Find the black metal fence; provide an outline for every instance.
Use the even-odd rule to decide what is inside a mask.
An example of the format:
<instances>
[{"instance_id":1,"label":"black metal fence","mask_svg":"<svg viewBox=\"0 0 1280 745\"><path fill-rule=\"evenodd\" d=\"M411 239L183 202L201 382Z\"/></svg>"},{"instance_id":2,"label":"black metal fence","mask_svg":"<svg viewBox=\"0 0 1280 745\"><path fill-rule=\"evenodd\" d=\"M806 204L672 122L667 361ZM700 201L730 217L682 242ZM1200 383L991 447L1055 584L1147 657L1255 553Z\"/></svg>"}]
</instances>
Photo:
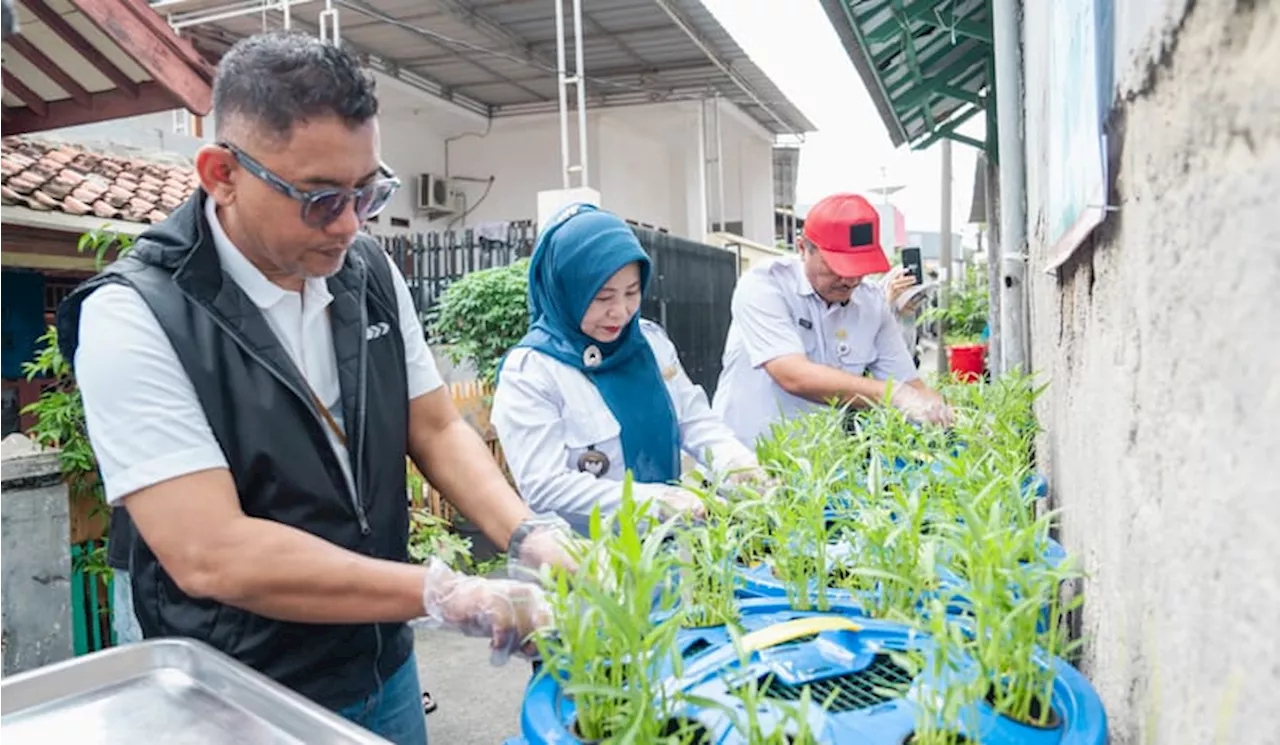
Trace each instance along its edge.
<instances>
[{"instance_id":1,"label":"black metal fence","mask_svg":"<svg viewBox=\"0 0 1280 745\"><path fill-rule=\"evenodd\" d=\"M722 355L731 317L731 298L737 279L737 257L733 252L647 229L632 227L651 258L654 271L648 292L641 306L642 316L662 325L677 348L686 371L693 381L703 387L709 397L713 396L721 369Z\"/></svg>"},{"instance_id":2,"label":"black metal fence","mask_svg":"<svg viewBox=\"0 0 1280 745\"><path fill-rule=\"evenodd\" d=\"M471 272L511 264L519 258L530 256L534 245L534 224L530 221L509 223L505 232L496 234L468 229L464 231L439 231L423 233L375 236L392 257L404 276L419 313L428 316L450 283Z\"/></svg>"}]
</instances>

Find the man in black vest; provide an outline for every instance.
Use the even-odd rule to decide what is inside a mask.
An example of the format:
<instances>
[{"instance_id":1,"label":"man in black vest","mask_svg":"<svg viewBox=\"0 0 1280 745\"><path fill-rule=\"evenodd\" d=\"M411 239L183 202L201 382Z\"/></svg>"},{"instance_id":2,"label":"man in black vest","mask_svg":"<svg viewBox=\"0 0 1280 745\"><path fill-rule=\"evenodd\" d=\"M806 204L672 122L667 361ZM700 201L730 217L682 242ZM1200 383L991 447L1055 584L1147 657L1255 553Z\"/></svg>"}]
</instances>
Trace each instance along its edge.
<instances>
[{"instance_id":1,"label":"man in black vest","mask_svg":"<svg viewBox=\"0 0 1280 745\"><path fill-rule=\"evenodd\" d=\"M521 564L563 563L561 528L534 517L510 487L481 439L457 413L437 372L403 278L377 243L357 231L386 204L400 183L380 160L375 86L350 54L305 35L277 32L242 40L224 56L213 87L217 144L203 147L195 159L201 188L166 220L141 235L131 253L79 288L59 309L58 329L64 354L73 362L109 502L124 509L138 534L128 555L135 610L145 637L180 636L201 640L396 743L425 744L426 734L409 621L418 618L490 638L500 662L546 617L545 601L535 584L460 576L441 564L411 565L407 555L406 454L458 509Z\"/></svg>"}]
</instances>

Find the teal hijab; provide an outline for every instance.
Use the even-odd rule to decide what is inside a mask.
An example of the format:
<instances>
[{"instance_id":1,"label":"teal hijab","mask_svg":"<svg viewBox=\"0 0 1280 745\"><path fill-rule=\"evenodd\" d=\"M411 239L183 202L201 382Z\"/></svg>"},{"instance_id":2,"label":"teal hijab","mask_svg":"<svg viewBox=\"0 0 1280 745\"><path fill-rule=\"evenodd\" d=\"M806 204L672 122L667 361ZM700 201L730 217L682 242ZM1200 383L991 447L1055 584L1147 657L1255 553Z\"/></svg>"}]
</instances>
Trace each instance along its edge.
<instances>
[{"instance_id":1,"label":"teal hijab","mask_svg":"<svg viewBox=\"0 0 1280 745\"><path fill-rule=\"evenodd\" d=\"M530 329L516 346L536 349L580 371L594 384L621 427L621 442L626 464L637 483L674 483L680 476L680 435L678 421L657 360L639 327L639 312L632 318L614 342L600 343L581 332L581 320L598 292L615 273L632 262L639 264L642 295L647 288L651 272L651 261L630 228L618 217L583 203L569 207L542 231L531 259L529 279Z\"/></svg>"}]
</instances>

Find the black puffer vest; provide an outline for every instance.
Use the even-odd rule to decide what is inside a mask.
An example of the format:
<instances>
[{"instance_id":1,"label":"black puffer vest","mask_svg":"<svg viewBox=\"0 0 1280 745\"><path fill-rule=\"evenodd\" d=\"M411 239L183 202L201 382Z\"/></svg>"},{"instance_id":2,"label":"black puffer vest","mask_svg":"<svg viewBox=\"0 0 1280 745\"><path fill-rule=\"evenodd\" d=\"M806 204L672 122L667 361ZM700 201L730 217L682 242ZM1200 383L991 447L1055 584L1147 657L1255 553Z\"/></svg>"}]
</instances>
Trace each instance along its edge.
<instances>
[{"instance_id":1,"label":"black puffer vest","mask_svg":"<svg viewBox=\"0 0 1280 745\"><path fill-rule=\"evenodd\" d=\"M79 287L59 308L57 324L63 355L74 361L81 304L99 286L120 282L136 289L157 317L191 381L213 431L227 459L245 514L300 528L334 544L374 557L407 562L408 523L405 461L408 427L406 359L391 272L378 244L363 235L354 242L340 271L327 281L334 298L329 308L356 493L352 495L306 382L252 300L222 272L204 211L205 193L199 191L165 221L142 234L131 253ZM331 625L280 622L208 599L197 599L184 595L140 537L134 541L130 559L136 611L145 637L184 636L204 641L323 705L337 709L371 693L406 661L412 649L412 633L405 624Z\"/></svg>"}]
</instances>

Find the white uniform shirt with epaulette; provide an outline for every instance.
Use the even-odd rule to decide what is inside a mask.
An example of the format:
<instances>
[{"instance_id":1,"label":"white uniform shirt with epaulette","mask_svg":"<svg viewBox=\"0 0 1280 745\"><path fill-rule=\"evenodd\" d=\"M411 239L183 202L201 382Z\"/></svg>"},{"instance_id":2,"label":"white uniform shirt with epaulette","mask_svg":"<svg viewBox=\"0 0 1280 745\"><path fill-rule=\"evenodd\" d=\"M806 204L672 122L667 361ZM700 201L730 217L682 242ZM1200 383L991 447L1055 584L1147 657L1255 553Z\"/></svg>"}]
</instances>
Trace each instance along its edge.
<instances>
[{"instance_id":1,"label":"white uniform shirt with epaulette","mask_svg":"<svg viewBox=\"0 0 1280 745\"><path fill-rule=\"evenodd\" d=\"M907 382L919 377L881 288L865 281L856 288L848 302L831 304L821 298L807 279L800 257L785 256L757 265L741 277L733 295L731 322L713 408L741 441L753 447L757 437L768 432L771 424L812 410L822 405L785 392L767 372L763 365L784 355L803 354L811 361L860 376L869 373L876 378Z\"/></svg>"},{"instance_id":2,"label":"white uniform shirt with epaulette","mask_svg":"<svg viewBox=\"0 0 1280 745\"><path fill-rule=\"evenodd\" d=\"M581 371L532 348L516 348L507 355L494 396L491 419L518 491L536 513L556 512L578 531L585 534L592 508L598 503L605 515L616 509L621 499L619 484L627 470L621 443L621 426L594 385ZM639 326L660 367L678 419L683 450L692 457L719 470L753 466L754 456L713 413L704 391L686 375L674 345L661 327L644 319ZM638 501L654 497L665 485L637 483L633 492Z\"/></svg>"}]
</instances>

